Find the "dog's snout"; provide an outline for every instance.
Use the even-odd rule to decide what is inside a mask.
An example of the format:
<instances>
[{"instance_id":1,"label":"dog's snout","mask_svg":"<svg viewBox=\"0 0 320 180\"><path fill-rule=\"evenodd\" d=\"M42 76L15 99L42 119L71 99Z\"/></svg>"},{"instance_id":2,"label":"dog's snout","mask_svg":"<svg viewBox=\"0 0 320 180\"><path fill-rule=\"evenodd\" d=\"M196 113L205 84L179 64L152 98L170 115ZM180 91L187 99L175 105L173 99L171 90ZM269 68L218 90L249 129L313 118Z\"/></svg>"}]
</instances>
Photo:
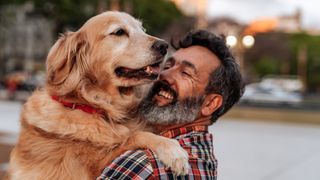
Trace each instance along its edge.
<instances>
[{"instance_id":1,"label":"dog's snout","mask_svg":"<svg viewBox=\"0 0 320 180\"><path fill-rule=\"evenodd\" d=\"M151 48L156 51L160 53L160 54L164 56L165 55L166 55L168 47L168 43L163 40L159 40L155 41Z\"/></svg>"}]
</instances>

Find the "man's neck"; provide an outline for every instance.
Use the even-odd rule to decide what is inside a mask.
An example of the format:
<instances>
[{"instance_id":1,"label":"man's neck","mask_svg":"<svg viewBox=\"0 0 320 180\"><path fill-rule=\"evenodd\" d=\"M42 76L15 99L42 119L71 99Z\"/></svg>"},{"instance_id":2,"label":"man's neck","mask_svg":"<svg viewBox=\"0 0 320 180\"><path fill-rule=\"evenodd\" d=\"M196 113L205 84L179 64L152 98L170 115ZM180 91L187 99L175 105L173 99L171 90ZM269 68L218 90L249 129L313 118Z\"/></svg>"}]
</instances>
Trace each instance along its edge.
<instances>
[{"instance_id":1,"label":"man's neck","mask_svg":"<svg viewBox=\"0 0 320 180\"><path fill-rule=\"evenodd\" d=\"M166 125L155 125L155 131L156 133L160 133L174 129L175 129L183 127L201 126L208 126L212 124L210 117L201 117L191 122L182 124Z\"/></svg>"}]
</instances>

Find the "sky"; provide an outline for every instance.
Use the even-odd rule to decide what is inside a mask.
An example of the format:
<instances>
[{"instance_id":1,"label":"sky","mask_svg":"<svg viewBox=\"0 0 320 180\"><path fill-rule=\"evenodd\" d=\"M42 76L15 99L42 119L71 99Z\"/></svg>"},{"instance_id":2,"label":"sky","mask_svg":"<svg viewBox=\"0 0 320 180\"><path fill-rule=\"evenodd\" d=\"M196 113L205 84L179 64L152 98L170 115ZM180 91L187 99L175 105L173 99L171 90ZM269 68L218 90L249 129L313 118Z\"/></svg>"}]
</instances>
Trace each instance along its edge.
<instances>
[{"instance_id":1,"label":"sky","mask_svg":"<svg viewBox=\"0 0 320 180\"><path fill-rule=\"evenodd\" d=\"M294 13L297 8L300 8L302 12L302 23L303 27L310 28L316 28L320 29L320 0L208 0L208 14L209 18L227 15L226 16L232 17L242 22L247 23L258 18L271 17L276 17L280 15L290 15Z\"/></svg>"}]
</instances>

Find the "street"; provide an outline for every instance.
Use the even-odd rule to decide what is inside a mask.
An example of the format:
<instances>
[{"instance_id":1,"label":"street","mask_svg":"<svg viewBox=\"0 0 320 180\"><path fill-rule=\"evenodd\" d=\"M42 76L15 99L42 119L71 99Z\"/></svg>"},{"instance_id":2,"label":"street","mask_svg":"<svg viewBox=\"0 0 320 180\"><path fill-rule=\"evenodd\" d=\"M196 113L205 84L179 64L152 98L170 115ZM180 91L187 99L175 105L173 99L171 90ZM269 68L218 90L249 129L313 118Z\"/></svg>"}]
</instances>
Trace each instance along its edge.
<instances>
[{"instance_id":1,"label":"street","mask_svg":"<svg viewBox=\"0 0 320 180\"><path fill-rule=\"evenodd\" d=\"M320 180L320 171L318 170L320 166L320 125L271 122L256 120L224 119L220 119L209 129L214 135L215 154L218 161L218 180L231 180L235 179L242 180ZM12 102L0 101L0 161L0 180L6 168L10 150L16 141L19 128L18 118L21 104L17 102Z\"/></svg>"}]
</instances>

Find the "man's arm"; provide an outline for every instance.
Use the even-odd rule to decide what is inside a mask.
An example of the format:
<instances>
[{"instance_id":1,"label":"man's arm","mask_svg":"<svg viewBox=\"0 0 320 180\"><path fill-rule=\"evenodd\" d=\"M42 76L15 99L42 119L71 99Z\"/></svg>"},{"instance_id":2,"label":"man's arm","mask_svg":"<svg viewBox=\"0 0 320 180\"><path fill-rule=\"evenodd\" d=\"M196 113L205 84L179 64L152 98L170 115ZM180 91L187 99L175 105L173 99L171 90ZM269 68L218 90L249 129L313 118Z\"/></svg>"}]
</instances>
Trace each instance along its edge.
<instances>
[{"instance_id":1,"label":"man's arm","mask_svg":"<svg viewBox=\"0 0 320 180\"><path fill-rule=\"evenodd\" d=\"M114 160L110 165L106 167L101 175L97 178L98 180L113 179L146 179L152 175L153 171L153 169L147 156L145 152L141 150L132 150L126 152Z\"/></svg>"}]
</instances>

